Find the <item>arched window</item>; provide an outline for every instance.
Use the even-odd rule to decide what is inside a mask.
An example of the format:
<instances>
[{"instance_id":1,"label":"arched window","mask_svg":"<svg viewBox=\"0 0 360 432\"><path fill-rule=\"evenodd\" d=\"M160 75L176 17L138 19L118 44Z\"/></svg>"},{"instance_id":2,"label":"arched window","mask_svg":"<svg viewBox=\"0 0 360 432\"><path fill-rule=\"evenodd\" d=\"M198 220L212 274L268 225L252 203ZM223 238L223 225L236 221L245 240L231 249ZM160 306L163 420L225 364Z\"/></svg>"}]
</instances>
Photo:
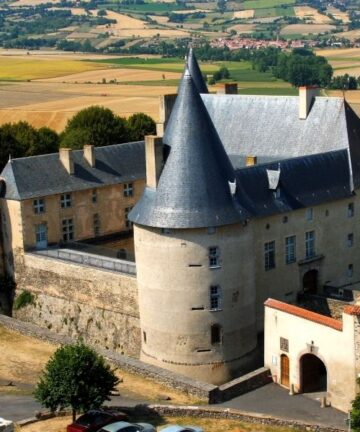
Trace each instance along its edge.
<instances>
[{"instance_id":1,"label":"arched window","mask_svg":"<svg viewBox=\"0 0 360 432\"><path fill-rule=\"evenodd\" d=\"M222 343L222 327L218 324L213 324L211 327L211 344L213 345Z\"/></svg>"}]
</instances>

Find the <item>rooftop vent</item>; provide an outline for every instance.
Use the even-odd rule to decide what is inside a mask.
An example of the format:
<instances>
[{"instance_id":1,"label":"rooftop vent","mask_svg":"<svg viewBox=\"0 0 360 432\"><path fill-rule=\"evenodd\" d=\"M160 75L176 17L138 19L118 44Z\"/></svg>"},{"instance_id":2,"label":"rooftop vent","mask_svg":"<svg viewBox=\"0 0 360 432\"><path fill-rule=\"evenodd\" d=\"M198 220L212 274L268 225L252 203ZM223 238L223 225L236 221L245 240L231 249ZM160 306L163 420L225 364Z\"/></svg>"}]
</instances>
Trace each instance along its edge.
<instances>
[{"instance_id":1,"label":"rooftop vent","mask_svg":"<svg viewBox=\"0 0 360 432\"><path fill-rule=\"evenodd\" d=\"M266 170L267 174L268 180L269 189L274 190L275 190L278 188L280 177L280 166L278 170Z\"/></svg>"},{"instance_id":2,"label":"rooftop vent","mask_svg":"<svg viewBox=\"0 0 360 432\"><path fill-rule=\"evenodd\" d=\"M95 165L94 145L84 145L84 149L83 152L84 158L91 167L94 167Z\"/></svg>"},{"instance_id":3,"label":"rooftop vent","mask_svg":"<svg viewBox=\"0 0 360 432\"><path fill-rule=\"evenodd\" d=\"M150 135L145 137L146 155L146 182L148 187L152 188L156 188L159 180L163 164L163 151L162 138L157 136Z\"/></svg>"}]
</instances>

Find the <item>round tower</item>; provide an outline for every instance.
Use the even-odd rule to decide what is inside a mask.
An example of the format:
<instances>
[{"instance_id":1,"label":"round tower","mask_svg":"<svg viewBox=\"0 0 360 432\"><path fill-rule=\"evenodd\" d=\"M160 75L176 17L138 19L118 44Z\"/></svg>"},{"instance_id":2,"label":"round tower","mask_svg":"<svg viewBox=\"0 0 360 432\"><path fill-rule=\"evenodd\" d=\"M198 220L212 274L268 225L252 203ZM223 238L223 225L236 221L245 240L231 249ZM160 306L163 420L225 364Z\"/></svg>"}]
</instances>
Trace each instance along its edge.
<instances>
[{"instance_id":1,"label":"round tower","mask_svg":"<svg viewBox=\"0 0 360 432\"><path fill-rule=\"evenodd\" d=\"M235 181L234 171L195 85L190 72L186 69L180 86L178 96L163 139L168 156L159 179L159 166L150 155L160 155L161 144L152 138L146 141L147 159L147 186L141 198L129 216L134 223L134 232L141 329L142 334L141 359L145 361L203 381L219 384L229 380L235 371L249 369L256 346L254 269L252 260L248 255L252 247L252 234L235 202L232 189Z\"/></svg>"}]
</instances>

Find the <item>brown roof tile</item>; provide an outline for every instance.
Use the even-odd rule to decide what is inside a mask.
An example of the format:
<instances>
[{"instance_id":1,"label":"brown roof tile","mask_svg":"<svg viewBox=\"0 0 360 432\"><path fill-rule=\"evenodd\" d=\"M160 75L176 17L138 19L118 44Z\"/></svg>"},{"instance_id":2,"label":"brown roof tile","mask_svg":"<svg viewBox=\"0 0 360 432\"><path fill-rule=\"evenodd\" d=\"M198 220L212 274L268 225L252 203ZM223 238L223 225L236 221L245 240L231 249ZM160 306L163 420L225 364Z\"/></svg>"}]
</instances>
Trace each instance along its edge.
<instances>
[{"instance_id":1,"label":"brown roof tile","mask_svg":"<svg viewBox=\"0 0 360 432\"><path fill-rule=\"evenodd\" d=\"M360 315L360 306L356 305L349 305L345 307L343 312L349 315Z\"/></svg>"},{"instance_id":2,"label":"brown roof tile","mask_svg":"<svg viewBox=\"0 0 360 432\"><path fill-rule=\"evenodd\" d=\"M265 301L264 305L268 307L282 311L299 317L305 319L315 322L319 324L327 326L339 331L342 331L342 322L333 318L322 315L302 308L273 299L269 298L269 299ZM359 309L359 315L360 313L360 306Z\"/></svg>"}]
</instances>

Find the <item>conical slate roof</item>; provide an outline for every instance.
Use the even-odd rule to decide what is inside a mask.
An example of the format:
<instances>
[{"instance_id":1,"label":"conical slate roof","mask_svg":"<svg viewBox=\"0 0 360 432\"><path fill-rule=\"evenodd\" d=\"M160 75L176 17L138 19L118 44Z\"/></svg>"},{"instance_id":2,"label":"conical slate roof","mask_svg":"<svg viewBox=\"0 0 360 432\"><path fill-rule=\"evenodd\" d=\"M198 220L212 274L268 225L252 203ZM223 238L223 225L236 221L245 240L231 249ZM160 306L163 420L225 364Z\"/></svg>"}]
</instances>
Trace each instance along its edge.
<instances>
[{"instance_id":1,"label":"conical slate roof","mask_svg":"<svg viewBox=\"0 0 360 432\"><path fill-rule=\"evenodd\" d=\"M187 67L199 93L204 94L204 93L208 93L208 90L204 79L200 69L196 58L192 48L191 49L190 47L189 52L187 59Z\"/></svg>"},{"instance_id":2,"label":"conical slate roof","mask_svg":"<svg viewBox=\"0 0 360 432\"><path fill-rule=\"evenodd\" d=\"M154 227L171 228L193 228L225 225L238 222L242 219L235 208L228 181L234 181L234 171L221 142L188 70L186 70L180 86L178 95L167 129L171 129L171 135L164 135L164 143L170 145L171 150L158 183L157 189L146 188L142 197L131 213L129 218L137 224Z\"/></svg>"}]
</instances>

